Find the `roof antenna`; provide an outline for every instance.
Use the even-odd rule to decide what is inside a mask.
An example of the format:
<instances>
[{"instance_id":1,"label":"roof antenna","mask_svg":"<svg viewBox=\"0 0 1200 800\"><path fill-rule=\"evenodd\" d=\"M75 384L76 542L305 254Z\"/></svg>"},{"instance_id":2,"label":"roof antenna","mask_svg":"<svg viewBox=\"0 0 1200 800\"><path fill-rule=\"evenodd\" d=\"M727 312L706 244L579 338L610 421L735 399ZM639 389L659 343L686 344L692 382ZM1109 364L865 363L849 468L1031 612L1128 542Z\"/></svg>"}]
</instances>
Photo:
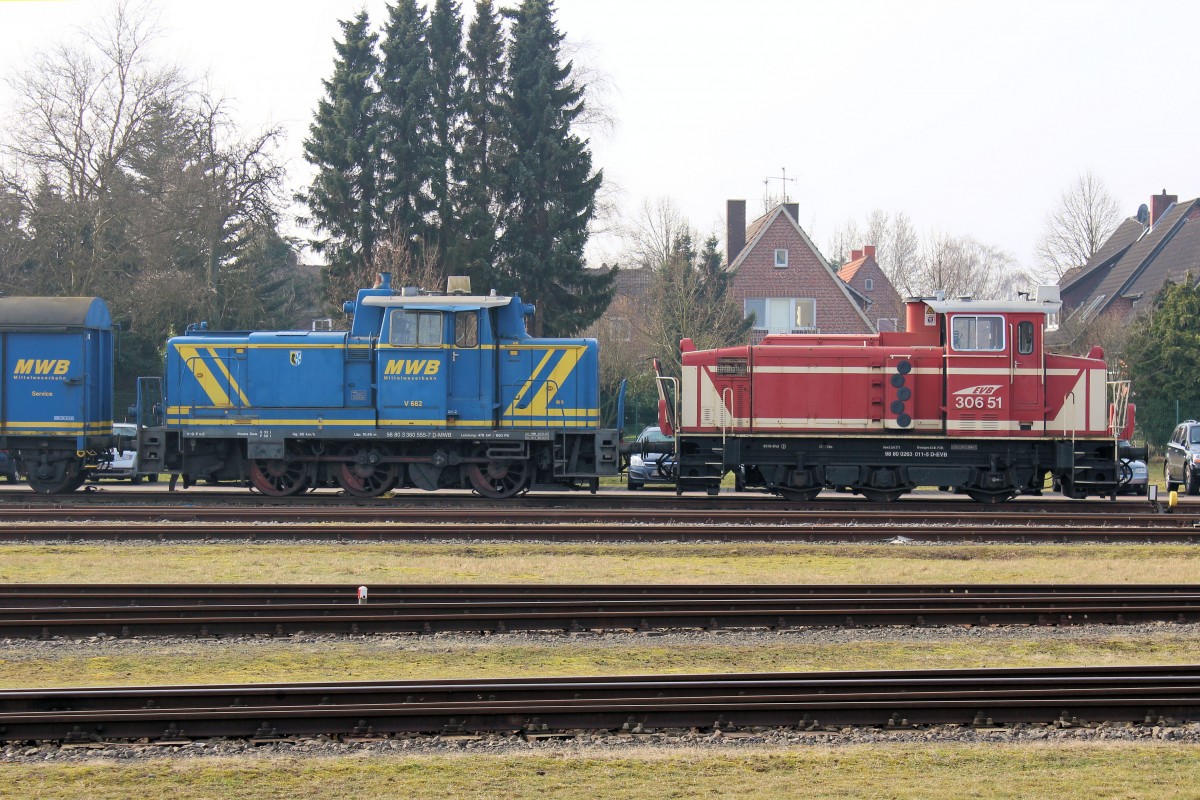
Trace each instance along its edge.
<instances>
[{"instance_id":1,"label":"roof antenna","mask_svg":"<svg viewBox=\"0 0 1200 800\"><path fill-rule=\"evenodd\" d=\"M783 167L781 176L775 176L764 178L764 195L763 199L764 209L764 213L770 209L772 199L769 193L769 181L777 180L781 182L782 199L778 202L785 203L789 202L789 197L787 193L787 182L797 183L797 179L786 177L786 167Z\"/></svg>"}]
</instances>

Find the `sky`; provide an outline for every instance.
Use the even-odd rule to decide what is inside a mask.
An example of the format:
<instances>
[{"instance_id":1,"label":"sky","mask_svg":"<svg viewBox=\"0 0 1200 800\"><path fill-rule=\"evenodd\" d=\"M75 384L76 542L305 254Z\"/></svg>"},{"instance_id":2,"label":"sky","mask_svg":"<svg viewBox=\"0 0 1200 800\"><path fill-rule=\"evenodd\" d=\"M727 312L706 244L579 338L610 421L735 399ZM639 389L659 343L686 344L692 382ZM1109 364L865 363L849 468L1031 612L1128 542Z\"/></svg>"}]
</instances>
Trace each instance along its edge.
<instances>
[{"instance_id":1,"label":"sky","mask_svg":"<svg viewBox=\"0 0 1200 800\"><path fill-rule=\"evenodd\" d=\"M986 2L775 0L556 0L557 20L577 65L596 78L593 100L612 124L584 131L617 211L632 218L644 204L669 199L701 234L724 233L725 200L746 199L750 219L762 211L765 189L799 204L801 224L823 250L847 219L863 223L872 209L907 213L919 233L967 235L1008 252L1023 266L1034 266L1034 245L1062 192L1084 171L1093 171L1129 216L1161 190L1187 200L1200 194L1200 164L1191 145L1200 130L1200 105L1192 60L1200 3L1168 0L1151 4L1061 0ZM290 193L307 183L312 173L302 157L302 142L332 66L339 22L365 8L376 25L387 16L384 0L158 0L159 52L229 100L237 121L250 131L280 125ZM38 51L69 38L109 12L111 0L0 0L0 75L12 76ZM612 262L620 247L611 237L596 240L588 257ZM10 90L0 84L0 125L13 125Z\"/></svg>"}]
</instances>

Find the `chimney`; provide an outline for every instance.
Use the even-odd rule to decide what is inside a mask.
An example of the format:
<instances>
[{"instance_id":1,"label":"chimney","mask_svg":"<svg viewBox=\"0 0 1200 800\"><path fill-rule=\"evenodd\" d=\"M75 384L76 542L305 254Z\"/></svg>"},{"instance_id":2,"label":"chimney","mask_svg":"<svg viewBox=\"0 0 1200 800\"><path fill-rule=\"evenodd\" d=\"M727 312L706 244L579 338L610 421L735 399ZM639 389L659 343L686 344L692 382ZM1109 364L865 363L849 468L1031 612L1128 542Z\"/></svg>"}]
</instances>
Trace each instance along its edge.
<instances>
[{"instance_id":1,"label":"chimney","mask_svg":"<svg viewBox=\"0 0 1200 800\"><path fill-rule=\"evenodd\" d=\"M784 203L783 205L786 213L798 224L798 203Z\"/></svg>"},{"instance_id":2,"label":"chimney","mask_svg":"<svg viewBox=\"0 0 1200 800\"><path fill-rule=\"evenodd\" d=\"M727 247L727 266L733 263L745 247L746 223L746 200L727 200L727 233L726 237Z\"/></svg>"},{"instance_id":3,"label":"chimney","mask_svg":"<svg viewBox=\"0 0 1200 800\"><path fill-rule=\"evenodd\" d=\"M1152 229L1158 220L1172 204L1176 203L1179 198L1175 195L1167 195L1165 188L1160 195L1152 196L1150 223Z\"/></svg>"},{"instance_id":4,"label":"chimney","mask_svg":"<svg viewBox=\"0 0 1200 800\"><path fill-rule=\"evenodd\" d=\"M863 252L864 256L870 258L875 259L876 245L864 245Z\"/></svg>"},{"instance_id":5,"label":"chimney","mask_svg":"<svg viewBox=\"0 0 1200 800\"><path fill-rule=\"evenodd\" d=\"M863 250L859 249L855 249L851 251L850 257L850 261L852 262L860 260L863 256Z\"/></svg>"}]
</instances>

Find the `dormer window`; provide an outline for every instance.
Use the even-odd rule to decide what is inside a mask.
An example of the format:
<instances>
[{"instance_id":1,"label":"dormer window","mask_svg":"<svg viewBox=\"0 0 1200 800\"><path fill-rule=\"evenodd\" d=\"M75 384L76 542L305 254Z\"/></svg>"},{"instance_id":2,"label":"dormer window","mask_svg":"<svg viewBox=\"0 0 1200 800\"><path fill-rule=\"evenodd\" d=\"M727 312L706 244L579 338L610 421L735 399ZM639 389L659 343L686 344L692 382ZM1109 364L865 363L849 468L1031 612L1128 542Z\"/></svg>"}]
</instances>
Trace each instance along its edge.
<instances>
[{"instance_id":1,"label":"dormer window","mask_svg":"<svg viewBox=\"0 0 1200 800\"><path fill-rule=\"evenodd\" d=\"M865 291L869 292L873 291L873 279L869 278L865 278Z\"/></svg>"},{"instance_id":2,"label":"dormer window","mask_svg":"<svg viewBox=\"0 0 1200 800\"><path fill-rule=\"evenodd\" d=\"M775 257L774 266L777 268L786 268L788 265L788 250L785 248L779 248L775 249Z\"/></svg>"}]
</instances>

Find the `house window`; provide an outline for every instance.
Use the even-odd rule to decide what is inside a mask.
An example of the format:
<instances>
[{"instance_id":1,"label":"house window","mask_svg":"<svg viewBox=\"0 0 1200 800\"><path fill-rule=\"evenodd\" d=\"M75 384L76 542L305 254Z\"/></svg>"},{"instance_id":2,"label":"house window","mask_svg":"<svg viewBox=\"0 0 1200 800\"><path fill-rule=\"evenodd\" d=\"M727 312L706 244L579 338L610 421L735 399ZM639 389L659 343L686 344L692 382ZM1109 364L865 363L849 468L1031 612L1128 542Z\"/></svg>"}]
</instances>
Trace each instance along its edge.
<instances>
[{"instance_id":1,"label":"house window","mask_svg":"<svg viewBox=\"0 0 1200 800\"><path fill-rule=\"evenodd\" d=\"M632 327L629 319L623 316L617 316L609 319L609 336L612 341L631 341L632 337Z\"/></svg>"},{"instance_id":2,"label":"house window","mask_svg":"<svg viewBox=\"0 0 1200 800\"><path fill-rule=\"evenodd\" d=\"M788 265L788 250L785 248L777 248L775 251L775 259L774 266L777 268L786 268Z\"/></svg>"},{"instance_id":3,"label":"house window","mask_svg":"<svg viewBox=\"0 0 1200 800\"><path fill-rule=\"evenodd\" d=\"M996 352L1005 350L1004 333L1004 319L1000 316L978 316L956 315L952 321L952 337L953 349L957 351L973 351Z\"/></svg>"},{"instance_id":4,"label":"house window","mask_svg":"<svg viewBox=\"0 0 1200 800\"><path fill-rule=\"evenodd\" d=\"M815 298L746 298L744 302L744 316L749 317L752 313L755 318L754 329L771 334L780 333L801 333L816 331L815 310Z\"/></svg>"},{"instance_id":5,"label":"house window","mask_svg":"<svg viewBox=\"0 0 1200 800\"><path fill-rule=\"evenodd\" d=\"M873 279L869 278L865 278L865 291L869 292L873 292Z\"/></svg>"}]
</instances>

